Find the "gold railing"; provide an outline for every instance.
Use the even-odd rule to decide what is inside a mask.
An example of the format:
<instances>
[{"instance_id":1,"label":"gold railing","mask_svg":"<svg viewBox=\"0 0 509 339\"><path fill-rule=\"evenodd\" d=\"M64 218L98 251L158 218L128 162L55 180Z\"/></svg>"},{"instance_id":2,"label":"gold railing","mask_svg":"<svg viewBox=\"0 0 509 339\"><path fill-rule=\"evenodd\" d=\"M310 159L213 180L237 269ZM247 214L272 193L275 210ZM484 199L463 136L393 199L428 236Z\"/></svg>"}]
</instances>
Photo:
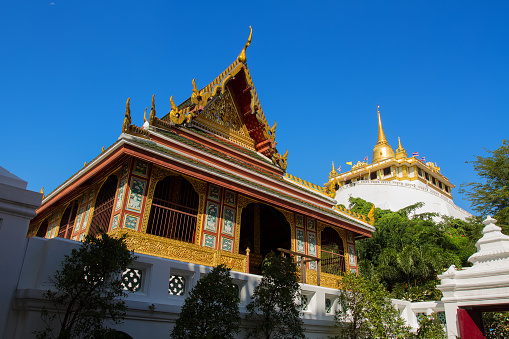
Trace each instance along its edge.
<instances>
[{"instance_id":1,"label":"gold railing","mask_svg":"<svg viewBox=\"0 0 509 339\"><path fill-rule=\"evenodd\" d=\"M249 259L249 255L236 254L204 247L194 244L138 232L132 230L119 228L107 233L111 236L118 237L123 234L127 234L126 243L129 249L137 253L149 255L197 264L215 267L220 264L224 264L233 270L239 272L248 273Z\"/></svg>"}]
</instances>

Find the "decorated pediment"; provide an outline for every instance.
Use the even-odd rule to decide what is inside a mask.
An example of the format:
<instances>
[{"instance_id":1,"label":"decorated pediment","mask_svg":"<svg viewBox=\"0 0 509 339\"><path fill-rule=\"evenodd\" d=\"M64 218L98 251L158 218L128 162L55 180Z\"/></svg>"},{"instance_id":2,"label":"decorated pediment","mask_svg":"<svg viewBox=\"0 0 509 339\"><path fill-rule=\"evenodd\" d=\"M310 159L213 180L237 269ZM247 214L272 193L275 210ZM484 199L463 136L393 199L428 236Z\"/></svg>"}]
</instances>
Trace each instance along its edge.
<instances>
[{"instance_id":1,"label":"decorated pediment","mask_svg":"<svg viewBox=\"0 0 509 339\"><path fill-rule=\"evenodd\" d=\"M214 80L199 91L194 78L192 82L192 92L191 97L178 106L174 102L170 97L171 111L160 119L156 117L154 101L152 107L149 119L145 122L150 126L170 129L174 126L184 127L196 127L225 138L242 146L260 153L272 160L274 164L285 170L287 165L286 160L288 151L282 155L277 151L275 138L276 124L270 126L267 122L251 78L246 62L246 49L251 44L252 29L249 38L243 49L236 60Z\"/></svg>"}]
</instances>

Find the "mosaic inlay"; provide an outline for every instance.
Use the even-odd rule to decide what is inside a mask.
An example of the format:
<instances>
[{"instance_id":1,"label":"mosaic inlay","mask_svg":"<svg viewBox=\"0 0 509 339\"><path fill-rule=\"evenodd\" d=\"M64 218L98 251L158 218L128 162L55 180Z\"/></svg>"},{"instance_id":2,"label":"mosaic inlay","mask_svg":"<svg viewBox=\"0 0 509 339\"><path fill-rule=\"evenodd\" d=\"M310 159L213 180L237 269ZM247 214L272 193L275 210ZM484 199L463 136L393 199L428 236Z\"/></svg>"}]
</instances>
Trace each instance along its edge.
<instances>
[{"instance_id":1,"label":"mosaic inlay","mask_svg":"<svg viewBox=\"0 0 509 339\"><path fill-rule=\"evenodd\" d=\"M122 167L122 174L121 176L123 177L128 174L129 164L128 162L127 162L123 164Z\"/></svg>"},{"instance_id":2,"label":"mosaic inlay","mask_svg":"<svg viewBox=\"0 0 509 339\"><path fill-rule=\"evenodd\" d=\"M356 264L355 254L355 250L354 245L350 244L348 244L349 263L351 266L355 266Z\"/></svg>"},{"instance_id":3,"label":"mosaic inlay","mask_svg":"<svg viewBox=\"0 0 509 339\"><path fill-rule=\"evenodd\" d=\"M212 248L215 248L215 241L216 237L212 235L206 234L204 236L204 246Z\"/></svg>"},{"instance_id":4,"label":"mosaic inlay","mask_svg":"<svg viewBox=\"0 0 509 339\"><path fill-rule=\"evenodd\" d=\"M85 230L87 226L89 215L91 207L91 203L90 202L87 206L87 207L84 219L83 221L82 230ZM80 239L81 241L81 238Z\"/></svg>"},{"instance_id":5,"label":"mosaic inlay","mask_svg":"<svg viewBox=\"0 0 509 339\"><path fill-rule=\"evenodd\" d=\"M348 234L347 238L348 242L353 242L353 234L352 232L348 232Z\"/></svg>"},{"instance_id":6,"label":"mosaic inlay","mask_svg":"<svg viewBox=\"0 0 509 339\"><path fill-rule=\"evenodd\" d=\"M229 205L233 207L235 207L236 203L236 194L233 192L226 190L225 195L225 204Z\"/></svg>"},{"instance_id":7,"label":"mosaic inlay","mask_svg":"<svg viewBox=\"0 0 509 339\"><path fill-rule=\"evenodd\" d=\"M219 201L220 197L220 188L217 186L210 184L209 185L208 198L217 201Z\"/></svg>"},{"instance_id":8,"label":"mosaic inlay","mask_svg":"<svg viewBox=\"0 0 509 339\"><path fill-rule=\"evenodd\" d=\"M147 181L136 178L132 178L131 181L129 198L126 209L132 211L137 212L141 212L142 203L146 184Z\"/></svg>"},{"instance_id":9,"label":"mosaic inlay","mask_svg":"<svg viewBox=\"0 0 509 339\"><path fill-rule=\"evenodd\" d=\"M299 252L304 253L305 251L304 242L305 244L304 235L304 231L300 229L298 229L296 230L297 238L297 252Z\"/></svg>"},{"instance_id":10,"label":"mosaic inlay","mask_svg":"<svg viewBox=\"0 0 509 339\"><path fill-rule=\"evenodd\" d=\"M112 230L117 228L119 223L119 216L121 215L115 215L113 218L112 222L112 226L111 228Z\"/></svg>"},{"instance_id":11,"label":"mosaic inlay","mask_svg":"<svg viewBox=\"0 0 509 339\"><path fill-rule=\"evenodd\" d=\"M236 211L233 209L228 207L224 207L223 218L223 227L222 231L223 233L228 235L233 236L234 230L234 225L235 215Z\"/></svg>"},{"instance_id":12,"label":"mosaic inlay","mask_svg":"<svg viewBox=\"0 0 509 339\"><path fill-rule=\"evenodd\" d=\"M314 233L308 233L308 254L314 256L316 256L316 234Z\"/></svg>"},{"instance_id":13,"label":"mosaic inlay","mask_svg":"<svg viewBox=\"0 0 509 339\"><path fill-rule=\"evenodd\" d=\"M313 219L308 218L307 221L307 226L308 230L316 231L315 230L315 220Z\"/></svg>"},{"instance_id":14,"label":"mosaic inlay","mask_svg":"<svg viewBox=\"0 0 509 339\"><path fill-rule=\"evenodd\" d=\"M208 201L207 206L207 212L205 225L205 229L214 232L218 231L217 230L217 225L218 215L219 205Z\"/></svg>"},{"instance_id":15,"label":"mosaic inlay","mask_svg":"<svg viewBox=\"0 0 509 339\"><path fill-rule=\"evenodd\" d=\"M148 173L148 163L140 160L136 160L134 166L133 173L140 176L147 177Z\"/></svg>"},{"instance_id":16,"label":"mosaic inlay","mask_svg":"<svg viewBox=\"0 0 509 339\"><path fill-rule=\"evenodd\" d=\"M117 197L115 208L115 211L119 210L121 207L125 189L126 181L126 179L123 179L120 184Z\"/></svg>"},{"instance_id":17,"label":"mosaic inlay","mask_svg":"<svg viewBox=\"0 0 509 339\"><path fill-rule=\"evenodd\" d=\"M304 227L303 222L303 217L304 216L296 214L298 215L295 216L296 220L296 227Z\"/></svg>"},{"instance_id":18,"label":"mosaic inlay","mask_svg":"<svg viewBox=\"0 0 509 339\"><path fill-rule=\"evenodd\" d=\"M74 232L78 232L80 228L80 224L82 219L83 211L83 207L84 206L80 207L78 216L76 220L76 223L74 228Z\"/></svg>"},{"instance_id":19,"label":"mosaic inlay","mask_svg":"<svg viewBox=\"0 0 509 339\"><path fill-rule=\"evenodd\" d=\"M124 228L133 229L131 230L136 230L137 228L139 217L130 215L126 215L124 221Z\"/></svg>"},{"instance_id":20,"label":"mosaic inlay","mask_svg":"<svg viewBox=\"0 0 509 339\"><path fill-rule=\"evenodd\" d=\"M222 238L222 247L221 245L222 250L230 252L232 252L233 242L233 240L231 239L226 238Z\"/></svg>"}]
</instances>

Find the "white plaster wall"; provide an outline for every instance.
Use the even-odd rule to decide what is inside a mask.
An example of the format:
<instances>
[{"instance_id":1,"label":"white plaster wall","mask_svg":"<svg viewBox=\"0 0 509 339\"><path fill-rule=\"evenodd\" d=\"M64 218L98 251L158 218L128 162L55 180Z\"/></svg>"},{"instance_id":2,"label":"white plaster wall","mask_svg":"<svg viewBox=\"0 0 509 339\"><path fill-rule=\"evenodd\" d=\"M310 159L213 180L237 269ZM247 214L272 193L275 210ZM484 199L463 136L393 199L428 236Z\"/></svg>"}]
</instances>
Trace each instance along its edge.
<instances>
[{"instance_id":1,"label":"white plaster wall","mask_svg":"<svg viewBox=\"0 0 509 339\"><path fill-rule=\"evenodd\" d=\"M132 266L143 270L142 289L134 293L130 293L126 301L128 308L126 320L122 326L110 326L127 333L133 337L145 339L148 332L150 338L168 338L187 295L181 296L168 295L168 284L171 274L186 276L186 292L195 285L199 278L210 271L211 267L144 255L136 254L138 258ZM42 306L50 307L42 296L45 290L53 288L49 278L59 267L64 255L80 245L76 241L58 238L49 239L34 237L28 240L27 252L14 299L15 303L12 312L12 319L3 338L24 338L31 337L34 330L44 328L39 314ZM305 284L301 284L303 293L307 295L310 302L307 310L302 313L306 331L306 338L324 338L335 333L334 318L339 290ZM237 272L231 272L235 284L239 286L241 297L240 309L242 318L246 315L246 305L251 301L250 296L262 277L256 275ZM333 310L330 314L325 313L325 297L334 299ZM243 338L247 327L253 326L248 322L243 321L243 330L238 337Z\"/></svg>"},{"instance_id":2,"label":"white plaster wall","mask_svg":"<svg viewBox=\"0 0 509 339\"><path fill-rule=\"evenodd\" d=\"M372 180L373 181L360 181L343 186L337 192L335 197L338 204L342 204L349 207L349 197L359 197L370 202L374 203L376 207L395 211L418 202L424 202L424 206L416 211L416 213L436 212L442 215L446 215L465 220L464 219L471 216L471 214L455 205L453 201L425 185L419 181L398 181L400 182ZM440 220L440 217L435 220Z\"/></svg>"},{"instance_id":3,"label":"white plaster wall","mask_svg":"<svg viewBox=\"0 0 509 339\"><path fill-rule=\"evenodd\" d=\"M0 336L5 333L6 326L11 320L12 315L10 311L12 307L13 297L20 273L24 258L27 240L26 237L30 220L35 216L35 210L40 206L42 199L42 194L26 190L27 183L1 167L0 168L0 276Z\"/></svg>"}]
</instances>

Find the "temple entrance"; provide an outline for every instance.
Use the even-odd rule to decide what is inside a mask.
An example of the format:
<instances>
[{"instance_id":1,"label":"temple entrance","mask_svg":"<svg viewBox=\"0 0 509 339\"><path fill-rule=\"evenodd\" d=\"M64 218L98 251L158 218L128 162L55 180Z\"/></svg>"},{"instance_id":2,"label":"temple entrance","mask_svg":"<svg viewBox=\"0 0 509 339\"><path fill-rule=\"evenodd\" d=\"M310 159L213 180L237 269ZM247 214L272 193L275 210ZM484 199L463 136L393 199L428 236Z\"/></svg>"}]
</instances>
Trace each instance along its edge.
<instances>
[{"instance_id":1,"label":"temple entrance","mask_svg":"<svg viewBox=\"0 0 509 339\"><path fill-rule=\"evenodd\" d=\"M73 231L76 216L78 208L79 202L78 204L78 199L73 200L66 209L63 215L61 220L60 225L58 236L66 239L70 239Z\"/></svg>"},{"instance_id":2,"label":"temple entrance","mask_svg":"<svg viewBox=\"0 0 509 339\"><path fill-rule=\"evenodd\" d=\"M109 227L110 219L112 213L114 201L115 196L117 187L118 180L116 175L111 175L102 186L100 190L96 199L95 207L93 216L90 225L90 229L88 234L92 236L96 236L99 229L107 233Z\"/></svg>"},{"instance_id":3,"label":"temple entrance","mask_svg":"<svg viewBox=\"0 0 509 339\"><path fill-rule=\"evenodd\" d=\"M277 248L291 249L291 229L290 225L283 214L273 207L260 203L251 203L242 210L239 249L239 253L246 254L246 248L249 247L250 251L250 273L261 274L261 264L266 255L272 251L278 253Z\"/></svg>"},{"instance_id":4,"label":"temple entrance","mask_svg":"<svg viewBox=\"0 0 509 339\"><path fill-rule=\"evenodd\" d=\"M343 241L337 231L330 227L326 227L321 234L321 272L337 275L343 275L345 271L344 248Z\"/></svg>"},{"instance_id":5,"label":"temple entrance","mask_svg":"<svg viewBox=\"0 0 509 339\"><path fill-rule=\"evenodd\" d=\"M159 236L191 243L194 243L195 238L197 217L199 201L199 196L195 191L191 183L181 176L167 176L166 178L158 182L155 189L150 215L149 222L147 228L147 233Z\"/></svg>"}]
</instances>

